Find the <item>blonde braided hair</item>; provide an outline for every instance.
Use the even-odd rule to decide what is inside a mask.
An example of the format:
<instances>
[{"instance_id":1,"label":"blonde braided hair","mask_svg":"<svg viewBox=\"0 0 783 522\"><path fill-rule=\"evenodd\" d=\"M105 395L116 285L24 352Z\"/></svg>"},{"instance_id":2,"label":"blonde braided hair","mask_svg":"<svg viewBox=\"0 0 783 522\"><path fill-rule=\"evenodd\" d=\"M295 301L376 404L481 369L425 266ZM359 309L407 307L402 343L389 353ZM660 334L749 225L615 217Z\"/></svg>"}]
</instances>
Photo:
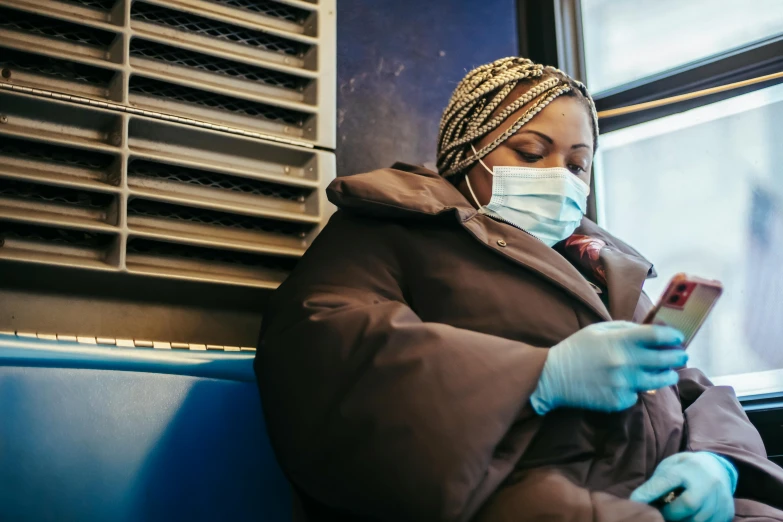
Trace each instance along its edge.
<instances>
[{"instance_id":1,"label":"blonde braided hair","mask_svg":"<svg viewBox=\"0 0 783 522\"><path fill-rule=\"evenodd\" d=\"M593 136L593 151L597 147L598 119L594 103L585 86L556 68L537 64L526 58L509 57L481 66L469 72L457 86L441 119L438 143L438 171L445 177L463 174L481 158L487 155L515 133L556 98L562 95L573 96L584 99L592 118ZM470 145L499 127L505 121L522 107L532 102L531 106L505 131L489 144L477 151L476 155L469 154ZM495 112L507 99L517 86L524 83L531 83L532 87L493 116Z\"/></svg>"}]
</instances>

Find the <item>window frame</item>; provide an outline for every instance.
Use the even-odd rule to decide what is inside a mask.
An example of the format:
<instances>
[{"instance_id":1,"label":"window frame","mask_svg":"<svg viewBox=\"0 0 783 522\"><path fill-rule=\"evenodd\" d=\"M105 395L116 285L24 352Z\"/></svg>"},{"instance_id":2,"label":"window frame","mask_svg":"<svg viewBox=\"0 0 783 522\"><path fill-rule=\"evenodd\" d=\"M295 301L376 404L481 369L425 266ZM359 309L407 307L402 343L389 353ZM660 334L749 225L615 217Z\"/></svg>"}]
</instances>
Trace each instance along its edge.
<instances>
[{"instance_id":1,"label":"window frame","mask_svg":"<svg viewBox=\"0 0 783 522\"><path fill-rule=\"evenodd\" d=\"M612 88L593 95L597 110L600 112L690 93L759 77L783 71L783 34L759 41ZM546 30L554 31L557 61L549 64L559 67L572 76L582 81L586 80L586 69L581 12L581 0L549 0L556 19ZM612 132L783 83L783 77L747 86L618 116L599 118L601 133ZM783 436L783 377L781 377L778 391L771 389L764 393L740 396L740 401L753 419L764 420L765 429L759 428L764 438ZM597 215L595 198L591 196L587 216L595 221ZM519 5L530 3L536 0L518 0ZM781 454L776 456L783 464L783 448ZM718 379L723 385L730 377ZM526 31L527 27L520 24L520 31Z\"/></svg>"},{"instance_id":2,"label":"window frame","mask_svg":"<svg viewBox=\"0 0 783 522\"><path fill-rule=\"evenodd\" d=\"M596 106L599 112L689 93L733 83L783 71L783 34L724 52L633 81L593 95ZM556 16L554 29L558 33L566 33L563 38L558 37L558 67L581 81L585 81L586 63L584 51L581 11L581 0L551 0ZM600 119L601 132L610 132L678 113L750 92L783 83L783 77L745 87L620 116Z\"/></svg>"}]
</instances>

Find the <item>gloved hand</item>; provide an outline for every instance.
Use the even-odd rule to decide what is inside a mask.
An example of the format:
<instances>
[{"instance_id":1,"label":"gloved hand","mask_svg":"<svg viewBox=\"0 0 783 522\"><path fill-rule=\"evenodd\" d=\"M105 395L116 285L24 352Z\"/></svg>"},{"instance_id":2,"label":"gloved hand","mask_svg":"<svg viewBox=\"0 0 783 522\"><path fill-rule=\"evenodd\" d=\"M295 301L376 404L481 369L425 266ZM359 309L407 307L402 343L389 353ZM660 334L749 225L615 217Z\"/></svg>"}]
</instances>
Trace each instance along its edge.
<instances>
[{"instance_id":1,"label":"gloved hand","mask_svg":"<svg viewBox=\"0 0 783 522\"><path fill-rule=\"evenodd\" d=\"M653 325L641 325L620 321L612 321L590 325L551 348L537 387L530 399L531 405L538 414L542 415L558 407L569 407L609 412L625 410L637 402L639 392L658 389L676 384L679 376L672 368L684 366L688 357L683 349L674 348L683 342L683 334L669 327Z\"/></svg>"},{"instance_id":2,"label":"gloved hand","mask_svg":"<svg viewBox=\"0 0 783 522\"><path fill-rule=\"evenodd\" d=\"M733 495L736 488L738 473L734 466L726 459L710 452L698 452L694 453L680 453L666 458L659 464L651 478L632 493L630 500L648 504L666 495L677 488L685 489L680 495L662 508L662 514L666 521L695 520L701 522L728 522L734 518L734 506Z\"/></svg>"}]
</instances>

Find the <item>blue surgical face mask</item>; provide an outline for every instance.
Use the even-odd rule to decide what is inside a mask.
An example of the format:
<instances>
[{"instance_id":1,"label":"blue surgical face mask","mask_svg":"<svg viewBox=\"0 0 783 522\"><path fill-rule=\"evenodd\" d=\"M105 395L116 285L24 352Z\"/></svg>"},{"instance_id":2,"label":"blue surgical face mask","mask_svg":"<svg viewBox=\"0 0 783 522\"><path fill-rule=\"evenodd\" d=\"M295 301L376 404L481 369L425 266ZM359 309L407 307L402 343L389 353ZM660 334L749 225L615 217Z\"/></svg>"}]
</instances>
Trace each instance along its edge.
<instances>
[{"instance_id":1,"label":"blue surgical face mask","mask_svg":"<svg viewBox=\"0 0 783 522\"><path fill-rule=\"evenodd\" d=\"M493 176L492 189L492 196L489 204L483 207L479 203L467 178L467 185L480 212L510 224L527 232L539 239L550 247L570 236L579 225L586 211L587 197L590 192L589 186L568 170L564 168L539 168L508 166L495 167L491 171L483 161L479 160L484 168Z\"/></svg>"}]
</instances>

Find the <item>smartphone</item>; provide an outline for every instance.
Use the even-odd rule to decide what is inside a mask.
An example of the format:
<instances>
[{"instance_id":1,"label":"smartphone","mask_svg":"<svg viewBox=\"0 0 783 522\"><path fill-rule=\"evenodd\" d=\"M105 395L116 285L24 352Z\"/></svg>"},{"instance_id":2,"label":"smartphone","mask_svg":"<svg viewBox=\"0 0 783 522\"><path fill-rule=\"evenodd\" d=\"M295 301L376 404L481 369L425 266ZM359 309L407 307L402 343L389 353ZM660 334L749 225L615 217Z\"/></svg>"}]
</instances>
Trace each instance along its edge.
<instances>
[{"instance_id":1,"label":"smartphone","mask_svg":"<svg viewBox=\"0 0 783 522\"><path fill-rule=\"evenodd\" d=\"M680 273L673 277L658 302L645 319L644 323L670 326L682 332L685 337L682 347L687 347L707 318L723 291L720 281L704 279Z\"/></svg>"}]
</instances>

